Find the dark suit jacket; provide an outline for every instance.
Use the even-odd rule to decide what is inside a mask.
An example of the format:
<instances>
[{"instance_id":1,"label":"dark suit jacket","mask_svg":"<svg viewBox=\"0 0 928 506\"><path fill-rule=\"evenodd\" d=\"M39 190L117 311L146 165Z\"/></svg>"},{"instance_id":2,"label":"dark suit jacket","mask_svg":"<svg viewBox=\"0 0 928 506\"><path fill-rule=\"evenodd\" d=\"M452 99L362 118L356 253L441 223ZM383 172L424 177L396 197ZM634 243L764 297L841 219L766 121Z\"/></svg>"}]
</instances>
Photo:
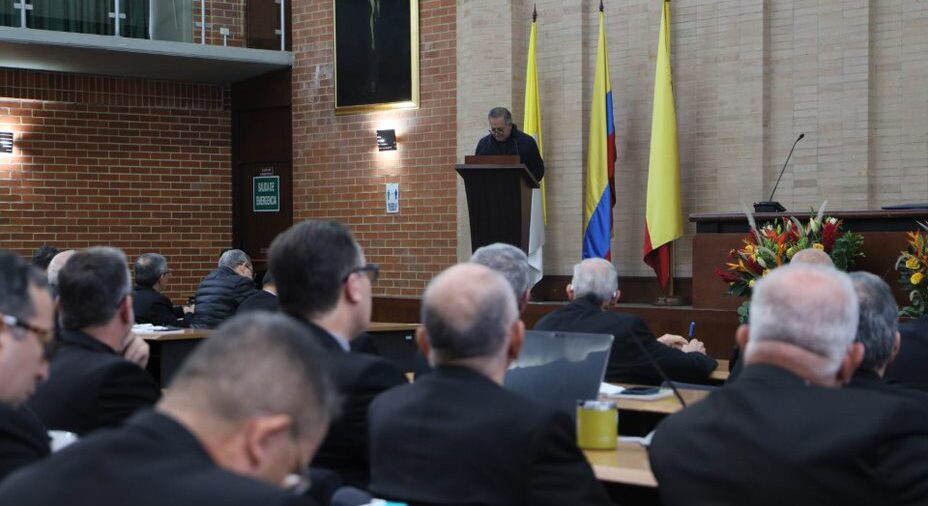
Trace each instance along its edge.
<instances>
[{"instance_id":1,"label":"dark suit jacket","mask_svg":"<svg viewBox=\"0 0 928 506\"><path fill-rule=\"evenodd\" d=\"M59 338L59 346L51 360L49 380L40 386L28 404L48 429L66 430L82 435L99 428L118 425L140 408L152 405L160 398L160 388L148 372L123 358L105 344L81 332L75 331L64 331Z\"/></svg>"},{"instance_id":2,"label":"dark suit jacket","mask_svg":"<svg viewBox=\"0 0 928 506\"><path fill-rule=\"evenodd\" d=\"M892 363L886 368L885 379L891 383L899 383L907 387L914 388L924 391L928 391L928 343L928 315L912 321L904 322L899 325L899 331L901 335L901 345L899 353Z\"/></svg>"},{"instance_id":3,"label":"dark suit jacket","mask_svg":"<svg viewBox=\"0 0 928 506\"><path fill-rule=\"evenodd\" d=\"M25 406L15 407L5 403L0 403L0 481L14 470L46 457L50 454L49 441L46 429L34 414Z\"/></svg>"},{"instance_id":4,"label":"dark suit jacket","mask_svg":"<svg viewBox=\"0 0 928 506\"><path fill-rule=\"evenodd\" d=\"M366 488L369 478L368 445L368 408L372 400L379 394L392 387L408 383L405 375L397 366L385 359L369 354L344 351L333 336L326 330L310 322L302 321L318 344L326 349L328 361L339 393L343 397L342 415L330 425L329 431L313 461L313 466L326 468L337 472L346 484Z\"/></svg>"},{"instance_id":5,"label":"dark suit jacket","mask_svg":"<svg viewBox=\"0 0 928 506\"><path fill-rule=\"evenodd\" d=\"M148 323L156 325L187 326L182 308L173 306L169 298L151 287L136 286L133 292L133 307L136 323Z\"/></svg>"},{"instance_id":6,"label":"dark suit jacket","mask_svg":"<svg viewBox=\"0 0 928 506\"><path fill-rule=\"evenodd\" d=\"M872 391L907 399L917 404L928 413L928 392L907 388L898 384L889 384L874 371L866 371L858 369L846 387Z\"/></svg>"},{"instance_id":7,"label":"dark suit jacket","mask_svg":"<svg viewBox=\"0 0 928 506\"><path fill-rule=\"evenodd\" d=\"M376 496L392 498L413 504L470 505L605 505L611 503L575 442L574 427L567 415L510 392L476 371L461 367L440 367L412 384L386 392L371 404L370 414L372 490Z\"/></svg>"},{"instance_id":8,"label":"dark suit jacket","mask_svg":"<svg viewBox=\"0 0 928 506\"><path fill-rule=\"evenodd\" d=\"M900 398L863 390L827 388L807 384L803 379L783 369L768 365L747 365L738 380L712 393L709 397L665 419L658 425L650 449L650 461L664 506L735 505L853 505L928 504L928 417L913 404Z\"/></svg>"},{"instance_id":9,"label":"dark suit jacket","mask_svg":"<svg viewBox=\"0 0 928 506\"><path fill-rule=\"evenodd\" d=\"M54 457L13 475L0 486L0 504L37 506L78 505L109 506L196 506L213 505L236 506L269 505L305 505L309 503L278 488L219 468L192 433L169 417L152 412L146 412L130 420L125 426L115 430L102 431L57 453Z\"/></svg>"},{"instance_id":10,"label":"dark suit jacket","mask_svg":"<svg viewBox=\"0 0 928 506\"><path fill-rule=\"evenodd\" d=\"M655 337L641 318L635 315L607 311L586 298L579 298L566 306L546 315L535 325L534 330L612 334L614 339L605 376L605 381L657 385L661 385L662 379L648 360L635 340L639 341L672 380L691 383L705 382L718 364L714 359L700 353L687 353L662 344Z\"/></svg>"},{"instance_id":11,"label":"dark suit jacket","mask_svg":"<svg viewBox=\"0 0 928 506\"><path fill-rule=\"evenodd\" d=\"M260 290L255 293L244 300L237 308L236 314L240 314L249 311L253 311L260 310L272 312L278 312L280 308L278 297L275 295L263 290Z\"/></svg>"}]
</instances>

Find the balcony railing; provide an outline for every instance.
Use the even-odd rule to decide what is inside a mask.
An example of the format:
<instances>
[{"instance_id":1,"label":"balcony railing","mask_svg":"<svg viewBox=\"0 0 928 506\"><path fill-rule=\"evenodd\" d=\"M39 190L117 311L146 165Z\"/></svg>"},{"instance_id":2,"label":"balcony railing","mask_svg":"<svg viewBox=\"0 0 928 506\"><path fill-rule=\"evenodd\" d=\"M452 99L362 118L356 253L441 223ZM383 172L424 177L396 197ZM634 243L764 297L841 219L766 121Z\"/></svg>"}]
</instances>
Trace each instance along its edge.
<instances>
[{"instance_id":1,"label":"balcony railing","mask_svg":"<svg viewBox=\"0 0 928 506\"><path fill-rule=\"evenodd\" d=\"M4 26L123 37L262 49L289 50L290 43L288 35L289 7L287 0L0 0L0 26Z\"/></svg>"}]
</instances>

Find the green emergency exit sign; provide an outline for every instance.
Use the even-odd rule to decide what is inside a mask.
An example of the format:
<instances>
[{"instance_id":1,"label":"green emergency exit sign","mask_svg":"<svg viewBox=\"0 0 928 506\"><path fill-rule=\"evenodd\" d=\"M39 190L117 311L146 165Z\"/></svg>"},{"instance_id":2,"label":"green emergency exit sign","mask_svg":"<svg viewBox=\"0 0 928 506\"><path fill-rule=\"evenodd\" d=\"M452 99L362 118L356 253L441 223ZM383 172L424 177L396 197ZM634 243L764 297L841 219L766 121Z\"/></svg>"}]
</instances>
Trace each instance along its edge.
<instances>
[{"instance_id":1,"label":"green emergency exit sign","mask_svg":"<svg viewBox=\"0 0 928 506\"><path fill-rule=\"evenodd\" d=\"M253 178L253 212L279 212L280 208L280 195L279 176L257 176Z\"/></svg>"}]
</instances>

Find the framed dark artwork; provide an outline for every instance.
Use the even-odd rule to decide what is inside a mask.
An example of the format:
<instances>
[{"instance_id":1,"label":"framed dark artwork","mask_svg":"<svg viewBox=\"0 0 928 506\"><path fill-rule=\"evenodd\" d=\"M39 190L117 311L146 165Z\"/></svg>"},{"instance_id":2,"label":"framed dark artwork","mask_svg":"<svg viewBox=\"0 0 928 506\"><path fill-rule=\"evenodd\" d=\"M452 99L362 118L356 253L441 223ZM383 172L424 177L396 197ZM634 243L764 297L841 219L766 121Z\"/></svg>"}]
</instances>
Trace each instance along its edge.
<instances>
[{"instance_id":1,"label":"framed dark artwork","mask_svg":"<svg viewBox=\"0 0 928 506\"><path fill-rule=\"evenodd\" d=\"M334 0L335 92L335 104L336 114L347 114L394 109L418 108L419 97L418 0Z\"/></svg>"}]
</instances>

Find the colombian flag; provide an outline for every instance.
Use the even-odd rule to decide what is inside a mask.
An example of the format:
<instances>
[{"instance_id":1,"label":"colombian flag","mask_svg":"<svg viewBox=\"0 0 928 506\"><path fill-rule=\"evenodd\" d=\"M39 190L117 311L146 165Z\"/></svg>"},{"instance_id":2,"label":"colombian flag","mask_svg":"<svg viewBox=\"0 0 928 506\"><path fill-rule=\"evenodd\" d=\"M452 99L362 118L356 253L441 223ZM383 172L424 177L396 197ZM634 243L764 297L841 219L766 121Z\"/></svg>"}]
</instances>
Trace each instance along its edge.
<instances>
[{"instance_id":1,"label":"colombian flag","mask_svg":"<svg viewBox=\"0 0 928 506\"><path fill-rule=\"evenodd\" d=\"M584 228L582 258L600 257L611 260L611 242L613 226L612 210L615 204L614 176L616 155L612 92L608 69L608 60L605 34L603 5L600 1L598 46L593 89L589 132L585 198L584 203Z\"/></svg>"},{"instance_id":2,"label":"colombian flag","mask_svg":"<svg viewBox=\"0 0 928 506\"><path fill-rule=\"evenodd\" d=\"M670 59L670 21L669 1L664 0L658 46L653 103L646 213L646 223L643 249L644 261L653 268L662 287L666 288L672 268L670 250L671 242L682 236L683 230L679 172L679 160Z\"/></svg>"}]
</instances>

